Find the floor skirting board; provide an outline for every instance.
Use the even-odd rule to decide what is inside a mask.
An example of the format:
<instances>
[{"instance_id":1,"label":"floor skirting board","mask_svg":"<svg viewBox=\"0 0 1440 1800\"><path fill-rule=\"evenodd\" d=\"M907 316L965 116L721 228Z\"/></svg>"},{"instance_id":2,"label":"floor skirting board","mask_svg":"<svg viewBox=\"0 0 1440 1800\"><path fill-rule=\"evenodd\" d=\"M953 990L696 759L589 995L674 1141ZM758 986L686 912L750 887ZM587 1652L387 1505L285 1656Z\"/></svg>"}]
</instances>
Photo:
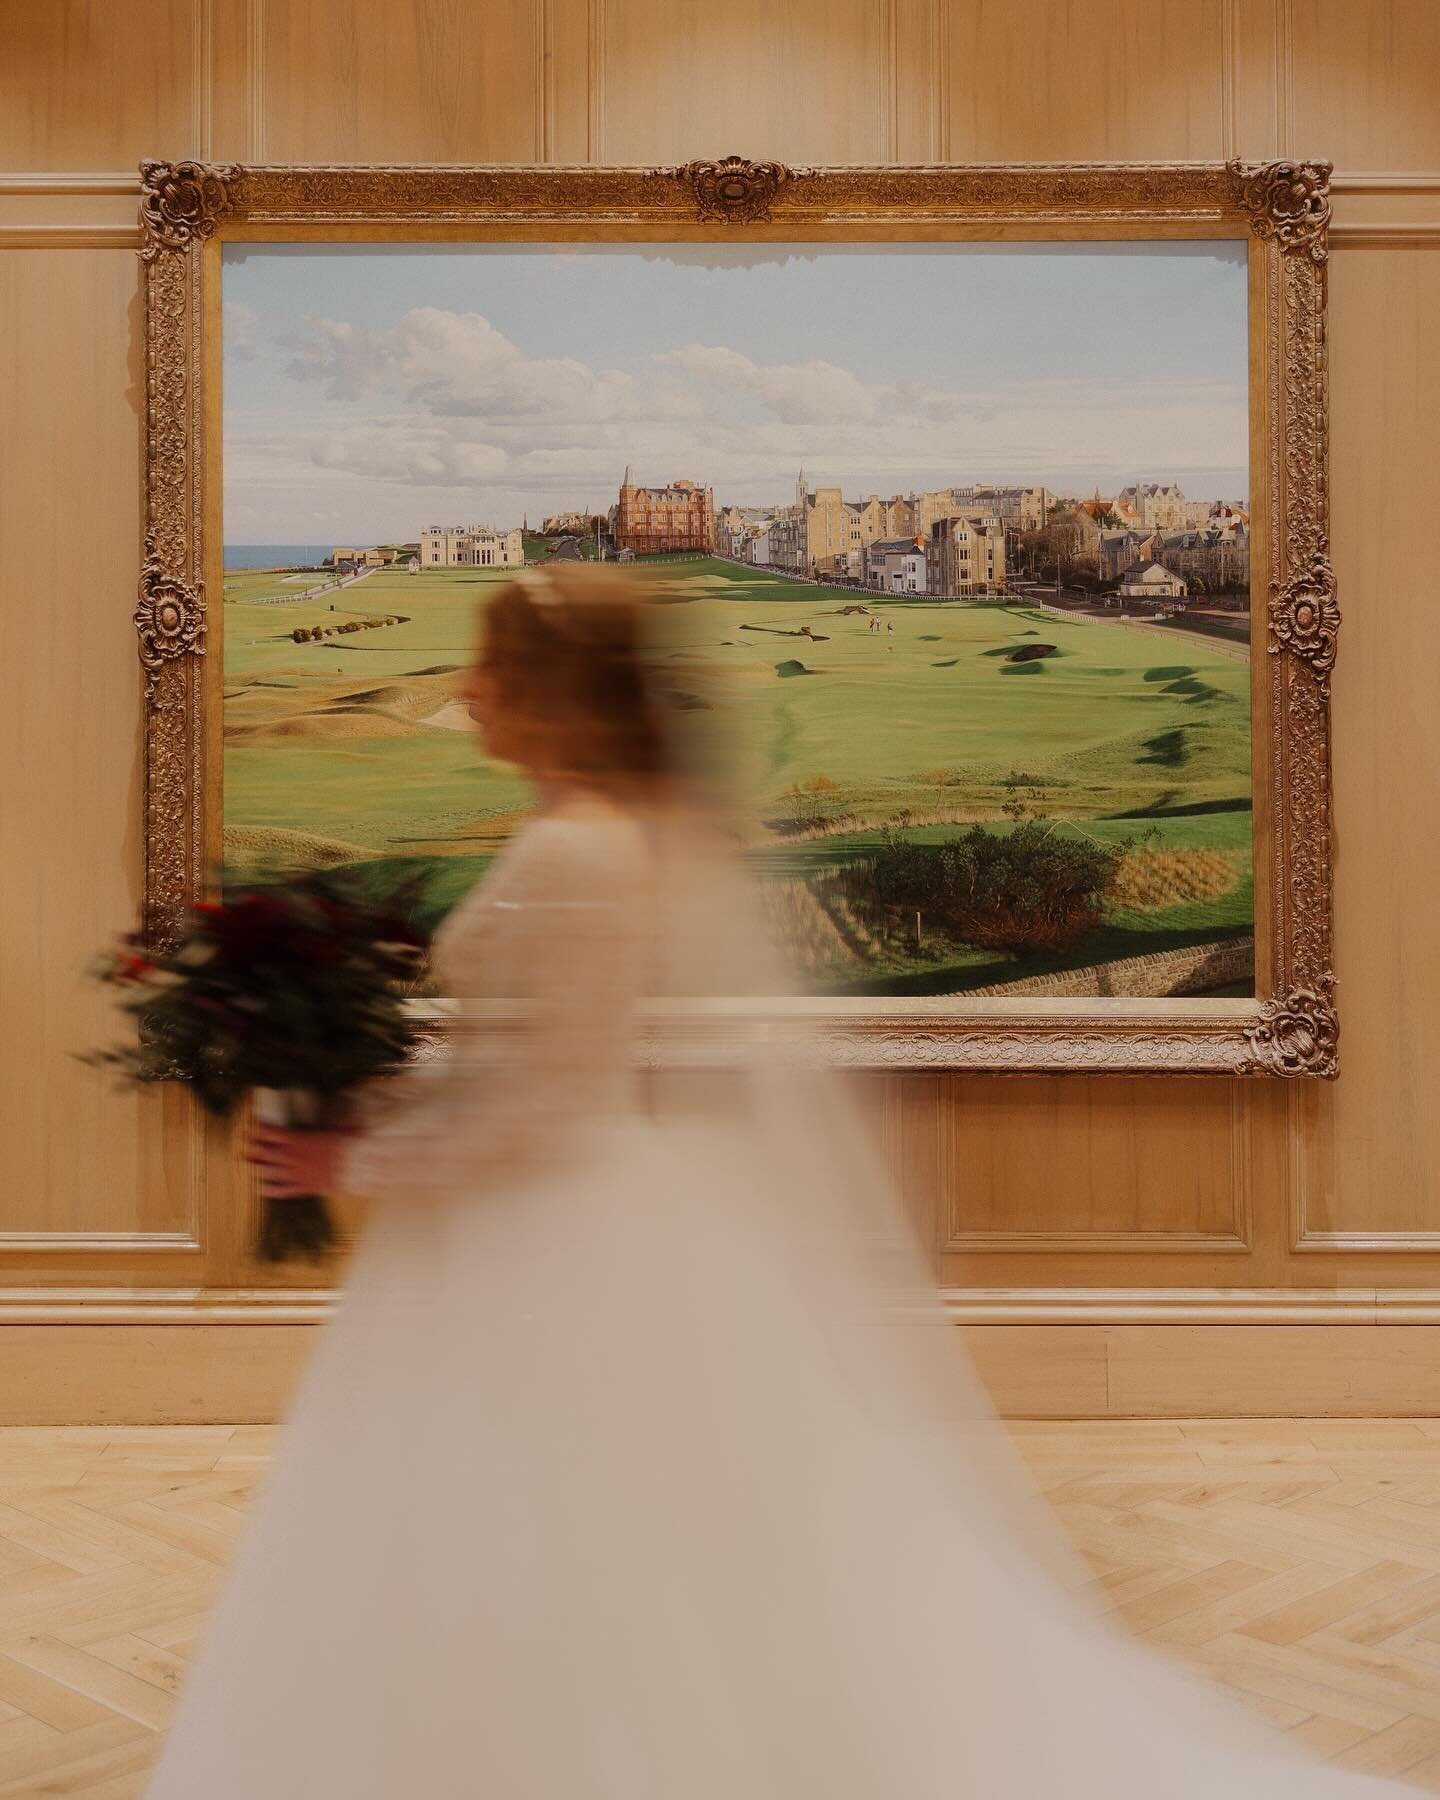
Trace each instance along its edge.
<instances>
[{"instance_id":1,"label":"floor skirting board","mask_svg":"<svg viewBox=\"0 0 1440 1800\"><path fill-rule=\"evenodd\" d=\"M1359 1307L1347 1322L1169 1322L965 1323L957 1327L1002 1413L1016 1418L1440 1416L1440 1323L1380 1323ZM97 1322L81 1319L0 1323L0 1425L202 1423L266 1423L282 1417L291 1389L316 1336L317 1303L308 1319L295 1317L301 1302L256 1305L238 1319L239 1304L225 1305L214 1318L195 1317L200 1307L177 1305L167 1318L145 1317Z\"/></svg>"}]
</instances>

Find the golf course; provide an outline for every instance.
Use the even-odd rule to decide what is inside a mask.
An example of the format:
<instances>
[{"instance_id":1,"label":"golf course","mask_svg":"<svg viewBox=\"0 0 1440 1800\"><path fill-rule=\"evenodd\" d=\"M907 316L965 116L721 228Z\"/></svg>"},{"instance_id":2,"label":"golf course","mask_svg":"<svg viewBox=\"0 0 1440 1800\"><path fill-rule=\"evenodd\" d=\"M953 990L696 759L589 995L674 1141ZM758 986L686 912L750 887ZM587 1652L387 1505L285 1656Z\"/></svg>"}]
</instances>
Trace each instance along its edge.
<instances>
[{"instance_id":1,"label":"golf course","mask_svg":"<svg viewBox=\"0 0 1440 1800\"><path fill-rule=\"evenodd\" d=\"M849 995L946 993L1246 937L1253 930L1249 666L1243 646L1195 633L1067 614L1023 601L937 601L814 586L712 557L638 562L632 571L656 602L665 685L723 718L745 757L746 848L800 971L819 990ZM382 571L309 600L297 597L322 577L245 570L224 578L225 857L232 866L311 867L365 861L383 875L424 868L437 915L469 888L523 816L529 794L517 772L483 759L454 690L475 643L477 608L505 571ZM966 940L921 918L895 928L858 906L852 873L884 846L956 843L977 826L999 835L1025 830L1108 852L1103 905L1079 941L1021 952Z\"/></svg>"}]
</instances>

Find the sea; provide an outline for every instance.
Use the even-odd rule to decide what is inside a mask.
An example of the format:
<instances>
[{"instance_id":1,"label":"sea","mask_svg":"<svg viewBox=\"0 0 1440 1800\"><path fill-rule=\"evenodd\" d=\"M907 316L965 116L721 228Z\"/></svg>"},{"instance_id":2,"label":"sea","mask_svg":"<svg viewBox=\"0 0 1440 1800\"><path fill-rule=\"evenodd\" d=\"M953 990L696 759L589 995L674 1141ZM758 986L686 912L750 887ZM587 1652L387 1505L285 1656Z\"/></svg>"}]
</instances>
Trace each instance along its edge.
<instances>
[{"instance_id":1,"label":"sea","mask_svg":"<svg viewBox=\"0 0 1440 1800\"><path fill-rule=\"evenodd\" d=\"M296 566L317 568L331 553L334 545L274 544L237 544L225 543L224 548L224 568L228 571Z\"/></svg>"}]
</instances>

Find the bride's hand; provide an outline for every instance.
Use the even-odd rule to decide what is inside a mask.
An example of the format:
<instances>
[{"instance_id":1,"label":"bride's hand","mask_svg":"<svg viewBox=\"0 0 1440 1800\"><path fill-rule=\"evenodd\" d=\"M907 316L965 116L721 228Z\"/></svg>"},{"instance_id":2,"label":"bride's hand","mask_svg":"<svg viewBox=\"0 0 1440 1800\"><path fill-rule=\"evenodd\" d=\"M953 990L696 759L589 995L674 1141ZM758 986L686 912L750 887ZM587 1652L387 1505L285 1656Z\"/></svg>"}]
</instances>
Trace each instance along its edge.
<instances>
[{"instance_id":1,"label":"bride's hand","mask_svg":"<svg viewBox=\"0 0 1440 1800\"><path fill-rule=\"evenodd\" d=\"M262 1188L268 1199L330 1194L336 1186L342 1152L349 1140L346 1133L326 1131L294 1130L272 1125L254 1124L247 1140L246 1158L259 1166Z\"/></svg>"}]
</instances>

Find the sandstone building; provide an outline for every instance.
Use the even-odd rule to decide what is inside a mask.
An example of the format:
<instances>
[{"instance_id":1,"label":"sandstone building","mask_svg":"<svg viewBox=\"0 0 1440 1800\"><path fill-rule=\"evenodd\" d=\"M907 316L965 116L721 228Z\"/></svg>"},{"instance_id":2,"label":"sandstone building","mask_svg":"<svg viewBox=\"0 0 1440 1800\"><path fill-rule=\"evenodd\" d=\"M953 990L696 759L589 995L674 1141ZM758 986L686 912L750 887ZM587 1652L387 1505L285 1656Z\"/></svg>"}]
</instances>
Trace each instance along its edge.
<instances>
[{"instance_id":1,"label":"sandstone building","mask_svg":"<svg viewBox=\"0 0 1440 1800\"><path fill-rule=\"evenodd\" d=\"M642 487L634 484L627 466L616 507L611 512L612 541L617 551L629 550L637 555L694 551L713 552L716 547L716 518L713 490L682 479L663 487Z\"/></svg>"},{"instance_id":2,"label":"sandstone building","mask_svg":"<svg viewBox=\"0 0 1440 1800\"><path fill-rule=\"evenodd\" d=\"M518 567L524 564L523 538L519 529L502 532L489 526L430 527L421 532L419 558L422 569L459 566Z\"/></svg>"}]
</instances>

